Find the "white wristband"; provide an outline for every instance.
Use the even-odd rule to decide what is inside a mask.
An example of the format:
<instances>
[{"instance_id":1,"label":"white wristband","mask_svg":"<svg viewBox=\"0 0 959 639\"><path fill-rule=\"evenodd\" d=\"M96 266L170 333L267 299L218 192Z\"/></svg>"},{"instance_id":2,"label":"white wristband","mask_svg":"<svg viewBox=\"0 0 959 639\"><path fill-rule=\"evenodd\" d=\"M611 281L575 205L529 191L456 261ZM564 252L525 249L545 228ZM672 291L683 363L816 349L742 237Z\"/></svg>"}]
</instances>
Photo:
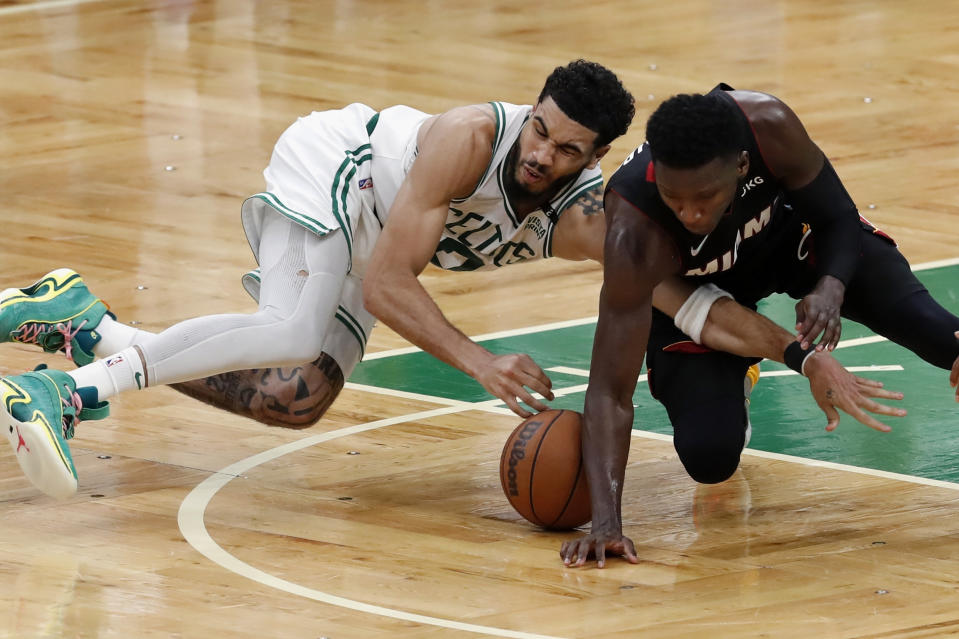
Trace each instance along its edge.
<instances>
[{"instance_id":1,"label":"white wristband","mask_svg":"<svg viewBox=\"0 0 959 639\"><path fill-rule=\"evenodd\" d=\"M706 322L709 310L715 301L723 297L734 298L731 294L712 284L705 284L698 287L681 306L677 312L674 319L675 325L698 344L701 344L701 334Z\"/></svg>"}]
</instances>

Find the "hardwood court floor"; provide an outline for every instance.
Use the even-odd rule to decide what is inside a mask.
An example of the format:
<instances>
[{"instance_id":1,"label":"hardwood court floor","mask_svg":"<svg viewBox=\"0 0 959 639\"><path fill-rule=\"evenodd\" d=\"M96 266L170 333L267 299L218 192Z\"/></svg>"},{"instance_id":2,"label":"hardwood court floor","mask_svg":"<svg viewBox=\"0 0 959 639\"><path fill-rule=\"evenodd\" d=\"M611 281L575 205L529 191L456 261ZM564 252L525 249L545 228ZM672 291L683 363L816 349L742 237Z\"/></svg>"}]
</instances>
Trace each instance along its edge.
<instances>
[{"instance_id":1,"label":"hardwood court floor","mask_svg":"<svg viewBox=\"0 0 959 639\"><path fill-rule=\"evenodd\" d=\"M270 428L202 406L165 388L117 398L109 421L81 424L73 449L80 473L80 493L63 504L39 496L21 475L11 452L0 453L0 637L536 637L959 637L959 495L954 484L926 484L747 454L735 478L716 487L698 487L685 476L668 441L652 436L634 437L624 502L626 524L643 560L637 567L614 562L604 571L563 569L556 551L566 535L538 532L520 521L502 498L496 473L499 448L517 419L493 407L390 396L350 387L319 426L299 433ZM675 92L706 91L718 82L775 93L790 103L832 160L864 214L890 232L913 263L955 258L959 252L959 128L956 118L959 15L950 2L902 3L883 1L592 2L320 1L174 1L95 0L87 2L0 2L0 287L24 286L55 266L76 267L121 318L153 331L194 315L251 310L237 279L252 263L237 219L242 198L263 188L260 174L278 134L299 115L360 100L378 108L401 102L430 112L486 99L532 102L551 68L581 55L612 66L638 98L635 127L612 148L605 174L642 139L643 122L656 103ZM491 274L425 273L423 279L453 323L472 335L594 316L601 275L594 265L545 263ZM20 372L42 361L62 367L67 363L17 344L0 346L0 376ZM372 352L406 345L383 326L372 336Z\"/></svg>"}]
</instances>

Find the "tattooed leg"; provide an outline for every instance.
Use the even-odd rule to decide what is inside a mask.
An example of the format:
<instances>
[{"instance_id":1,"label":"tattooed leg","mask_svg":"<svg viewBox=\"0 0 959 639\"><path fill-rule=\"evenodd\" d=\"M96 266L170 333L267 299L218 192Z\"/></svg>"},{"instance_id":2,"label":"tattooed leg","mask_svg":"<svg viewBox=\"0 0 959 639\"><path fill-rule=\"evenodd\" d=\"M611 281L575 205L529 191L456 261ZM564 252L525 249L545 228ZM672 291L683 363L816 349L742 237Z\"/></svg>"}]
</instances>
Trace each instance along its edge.
<instances>
[{"instance_id":1,"label":"tattooed leg","mask_svg":"<svg viewBox=\"0 0 959 639\"><path fill-rule=\"evenodd\" d=\"M343 388L344 378L339 365L324 352L318 359L308 364L293 368L252 369L225 373L194 381L170 385L177 391L216 407L257 420L268 425L292 428L306 428L316 423L330 406Z\"/></svg>"}]
</instances>

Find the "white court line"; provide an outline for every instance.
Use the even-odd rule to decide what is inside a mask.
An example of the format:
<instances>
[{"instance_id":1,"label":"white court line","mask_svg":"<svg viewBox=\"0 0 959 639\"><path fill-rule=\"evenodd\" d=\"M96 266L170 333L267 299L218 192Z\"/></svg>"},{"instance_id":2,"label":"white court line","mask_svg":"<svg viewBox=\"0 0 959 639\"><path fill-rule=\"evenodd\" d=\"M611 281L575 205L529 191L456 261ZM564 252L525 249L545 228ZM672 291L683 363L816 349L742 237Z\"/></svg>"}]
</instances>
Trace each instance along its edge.
<instances>
[{"instance_id":1,"label":"white court line","mask_svg":"<svg viewBox=\"0 0 959 639\"><path fill-rule=\"evenodd\" d=\"M269 587L334 606L404 621L486 635L516 639L556 639L560 638L467 623L401 611L333 595L279 578L242 561L226 551L213 540L206 528L204 518L205 510L216 493L232 480L257 466L311 446L342 437L415 420L472 410L489 410L500 400L490 400L485 402L445 407L376 421L345 428L291 442L257 454L232 464L213 474L194 488L183 501L178 512L178 525L187 543L211 561L236 574ZM743 454L805 465L954 490L959 490L959 484L888 472L749 449L745 449ZM646 431L632 430L632 436L671 442L671 436ZM380 392L374 386L366 392Z\"/></svg>"},{"instance_id":2,"label":"white court line","mask_svg":"<svg viewBox=\"0 0 959 639\"><path fill-rule=\"evenodd\" d=\"M596 316L557 322L479 335L469 338L475 342L480 342L490 340L561 329L589 324L598 321ZM363 361L378 359L422 351L417 347L404 347L364 354Z\"/></svg>"},{"instance_id":3,"label":"white court line","mask_svg":"<svg viewBox=\"0 0 959 639\"><path fill-rule=\"evenodd\" d=\"M959 264L959 258L950 258L942 260L928 262L911 266L913 271L919 271L948 266L951 266Z\"/></svg>"},{"instance_id":4,"label":"white court line","mask_svg":"<svg viewBox=\"0 0 959 639\"><path fill-rule=\"evenodd\" d=\"M435 396L426 395L388 388L378 387L351 382L347 382L343 385L346 389L373 393L405 399L415 400L452 406L459 406L472 405L468 402Z\"/></svg>"},{"instance_id":5,"label":"white court line","mask_svg":"<svg viewBox=\"0 0 959 639\"><path fill-rule=\"evenodd\" d=\"M848 372L871 372L894 371L901 371L905 369L900 365L868 365L862 366L845 367ZM562 366L557 366L546 369L549 371L584 377L589 377L589 370ZM761 371L760 378L793 375L799 375L794 371L786 369L787 370ZM647 375L640 375L637 381L642 382L647 380Z\"/></svg>"},{"instance_id":6,"label":"white court line","mask_svg":"<svg viewBox=\"0 0 959 639\"><path fill-rule=\"evenodd\" d=\"M238 461L212 475L195 487L182 502L178 514L178 525L186 541L199 552L213 562L234 573L266 586L324 603L361 612L409 622L492 636L516 639L557 639L561 638L473 624L401 611L341 597L303 586L272 575L237 558L226 551L214 541L205 527L204 514L207 506L218 491L235 478L262 464L311 446L342 437L406 422L475 409L499 400L440 408L376 421L345 428L291 442Z\"/></svg>"},{"instance_id":7,"label":"white court line","mask_svg":"<svg viewBox=\"0 0 959 639\"><path fill-rule=\"evenodd\" d=\"M485 412L508 415L514 415L513 411L506 407L504 402L498 399L487 400L477 403L451 399L438 396L427 395L394 389L378 387L349 382L345 382L344 388L359 391L400 398L462 407L466 410L481 410ZM553 390L553 394L557 397L586 391L587 385L582 384ZM543 395L533 392L533 396L538 399L543 399Z\"/></svg>"},{"instance_id":8,"label":"white court line","mask_svg":"<svg viewBox=\"0 0 959 639\"><path fill-rule=\"evenodd\" d=\"M470 624L394 610L336 596L293 583L260 570L229 554L210 537L204 522L205 509L218 491L235 477L261 464L298 450L337 438L418 419L470 410L503 412L499 399L475 404L418 394L347 383L347 387L355 390L446 404L446 407L359 425L307 438L266 451L235 463L204 480L184 499L178 513L178 525L187 542L207 558L228 570L262 584L296 595L344 608L406 621L488 635L521 639L559 639L546 636ZM853 466L749 449L745 449L743 454L806 465L959 491L959 484ZM474 337L475 341L520 335L596 322L594 317ZM633 429L632 436L671 442L672 436ZM375 359L421 350L414 347L369 354L366 359ZM957 259L917 265L914 270L959 264ZM884 338L863 338L848 341L839 348L880 341ZM586 384L553 391L557 396L585 390ZM890 370L889 366L876 369ZM793 371L781 371L786 375Z\"/></svg>"},{"instance_id":9,"label":"white court line","mask_svg":"<svg viewBox=\"0 0 959 639\"><path fill-rule=\"evenodd\" d=\"M744 452L752 455L791 462L812 467L824 467L854 473L880 477L918 484L949 488L959 491L959 483L937 480L862 467L756 450L747 448ZM672 436L644 430L632 429L632 436L671 442ZM492 410L498 400L490 400L485 402L471 405L471 409L486 412L502 412ZM558 396L584 391L588 386L583 384L553 391ZM883 365L881 366L855 367L872 370L904 370L899 365ZM376 387L368 386L364 391L376 394L391 395L392 393ZM773 376L797 374L790 370L771 371L762 375ZM419 394L418 398L429 402L429 396ZM641 375L638 379L639 383L647 380L647 375ZM438 397L434 400L439 402L450 401Z\"/></svg>"},{"instance_id":10,"label":"white court line","mask_svg":"<svg viewBox=\"0 0 959 639\"><path fill-rule=\"evenodd\" d=\"M817 460L748 448L744 448L743 454L751 456L789 462L811 467L822 468L871 476L887 479L959 491L959 483L955 483L896 473L869 468ZM633 429L632 433L633 437L669 442L673 440L672 436L654 432Z\"/></svg>"},{"instance_id":11,"label":"white court line","mask_svg":"<svg viewBox=\"0 0 959 639\"><path fill-rule=\"evenodd\" d=\"M577 319L532 326L480 335L471 338L474 342L510 337L595 323L599 319L595 316ZM364 356L363 361L367 361L405 354L421 352L419 347L404 347L369 353ZM921 271L959 264L959 258L943 259L910 266L913 271ZM836 348L842 348L883 341L887 338L878 336L848 340L844 343L840 343Z\"/></svg>"},{"instance_id":12,"label":"white court line","mask_svg":"<svg viewBox=\"0 0 959 639\"><path fill-rule=\"evenodd\" d=\"M8 15L55 9L96 2L101 2L106 0L50 0L43 2L39 2L28 4L12 5L4 7L0 7L0 17Z\"/></svg>"}]
</instances>

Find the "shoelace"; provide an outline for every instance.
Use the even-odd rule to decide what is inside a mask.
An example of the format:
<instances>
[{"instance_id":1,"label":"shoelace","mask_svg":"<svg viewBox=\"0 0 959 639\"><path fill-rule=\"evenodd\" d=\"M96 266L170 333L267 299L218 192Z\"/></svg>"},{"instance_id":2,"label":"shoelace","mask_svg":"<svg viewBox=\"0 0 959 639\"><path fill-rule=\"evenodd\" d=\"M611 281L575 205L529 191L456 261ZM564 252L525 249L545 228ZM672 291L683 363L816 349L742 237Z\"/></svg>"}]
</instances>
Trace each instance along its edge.
<instances>
[{"instance_id":1,"label":"shoelace","mask_svg":"<svg viewBox=\"0 0 959 639\"><path fill-rule=\"evenodd\" d=\"M63 336L64 340L62 347L67 357L72 359L72 341L89 320L85 319L73 330L72 319L64 323L59 323L55 325L36 323L26 324L12 336L17 342L38 344L48 351L46 340L40 339L52 333L58 333ZM53 351L60 350L59 344Z\"/></svg>"},{"instance_id":2,"label":"shoelace","mask_svg":"<svg viewBox=\"0 0 959 639\"><path fill-rule=\"evenodd\" d=\"M72 439L76 426L81 421L79 416L83 408L82 400L79 394L71 390L68 385L64 384L63 387L66 392L66 397L60 396L65 408L63 411L62 422L63 435L64 439ZM73 408L73 411L65 410Z\"/></svg>"}]
</instances>

